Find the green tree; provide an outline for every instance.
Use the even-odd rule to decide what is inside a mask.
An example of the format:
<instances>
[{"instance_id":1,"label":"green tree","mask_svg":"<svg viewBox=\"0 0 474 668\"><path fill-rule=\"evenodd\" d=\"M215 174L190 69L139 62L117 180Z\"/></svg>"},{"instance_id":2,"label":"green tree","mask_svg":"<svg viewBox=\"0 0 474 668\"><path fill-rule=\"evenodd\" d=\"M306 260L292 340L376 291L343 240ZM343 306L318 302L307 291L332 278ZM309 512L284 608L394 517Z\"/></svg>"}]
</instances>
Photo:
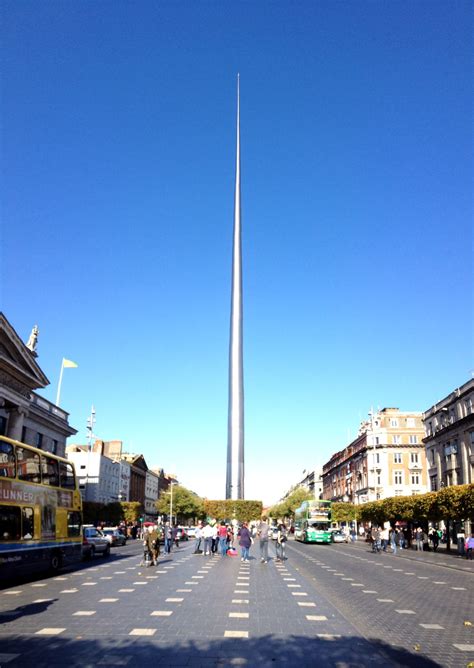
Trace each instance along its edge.
<instances>
[{"instance_id":1,"label":"green tree","mask_svg":"<svg viewBox=\"0 0 474 668\"><path fill-rule=\"evenodd\" d=\"M334 502L332 505L332 513L331 520L334 522L344 522L348 523L353 521L357 519L358 515L357 508L354 504L350 503L338 502Z\"/></svg>"},{"instance_id":2,"label":"green tree","mask_svg":"<svg viewBox=\"0 0 474 668\"><path fill-rule=\"evenodd\" d=\"M133 523L138 521L143 512L143 507L141 503L135 501L133 502L121 502L120 504L122 508L123 516L126 523Z\"/></svg>"},{"instance_id":3,"label":"green tree","mask_svg":"<svg viewBox=\"0 0 474 668\"><path fill-rule=\"evenodd\" d=\"M286 499L275 506L269 509L269 515L275 519L282 518L293 518L295 510L306 500L310 500L312 498L310 492L304 487L299 487L291 493Z\"/></svg>"},{"instance_id":4,"label":"green tree","mask_svg":"<svg viewBox=\"0 0 474 668\"><path fill-rule=\"evenodd\" d=\"M204 511L203 500L193 492L180 485L174 485L172 492L172 513L179 521L194 517L202 517ZM157 512L163 515L169 515L171 506L171 490L167 490L160 497L156 503Z\"/></svg>"}]
</instances>

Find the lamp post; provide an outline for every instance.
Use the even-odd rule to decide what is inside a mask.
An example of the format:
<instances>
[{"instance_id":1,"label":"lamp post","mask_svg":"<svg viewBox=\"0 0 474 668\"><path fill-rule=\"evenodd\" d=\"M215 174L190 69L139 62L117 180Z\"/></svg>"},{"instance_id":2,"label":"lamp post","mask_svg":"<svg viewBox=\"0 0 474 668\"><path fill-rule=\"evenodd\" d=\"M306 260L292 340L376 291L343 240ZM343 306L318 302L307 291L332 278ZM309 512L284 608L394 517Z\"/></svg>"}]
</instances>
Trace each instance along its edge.
<instances>
[{"instance_id":1,"label":"lamp post","mask_svg":"<svg viewBox=\"0 0 474 668\"><path fill-rule=\"evenodd\" d=\"M173 486L177 483L171 482L170 483L170 526L172 526L173 522Z\"/></svg>"}]
</instances>

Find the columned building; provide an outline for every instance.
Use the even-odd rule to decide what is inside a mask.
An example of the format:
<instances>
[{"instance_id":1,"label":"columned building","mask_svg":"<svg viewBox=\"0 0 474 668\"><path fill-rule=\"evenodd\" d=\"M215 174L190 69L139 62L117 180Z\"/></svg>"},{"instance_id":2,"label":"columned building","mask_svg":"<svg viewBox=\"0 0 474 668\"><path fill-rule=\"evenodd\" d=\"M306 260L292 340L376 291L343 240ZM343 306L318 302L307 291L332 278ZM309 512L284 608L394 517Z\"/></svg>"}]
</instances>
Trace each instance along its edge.
<instances>
[{"instance_id":1,"label":"columned building","mask_svg":"<svg viewBox=\"0 0 474 668\"><path fill-rule=\"evenodd\" d=\"M474 483L474 379L471 379L423 413L423 418L426 434L424 442L428 464L428 473L430 481L430 490L436 491L445 486Z\"/></svg>"},{"instance_id":2,"label":"columned building","mask_svg":"<svg viewBox=\"0 0 474 668\"><path fill-rule=\"evenodd\" d=\"M370 415L370 419L361 423L357 438L342 450L334 454L323 467L323 497L328 500L349 502L360 504L388 497L420 494L427 491L427 472L425 450L423 442L424 430L422 422L422 414L418 412L403 412L396 408L385 408Z\"/></svg>"},{"instance_id":3,"label":"columned building","mask_svg":"<svg viewBox=\"0 0 474 668\"><path fill-rule=\"evenodd\" d=\"M38 364L36 350L37 332L30 337L31 342L25 344L4 315L0 312L0 434L61 456L65 455L66 438L78 432L68 424L69 414L51 402L37 394L35 390L41 390L49 385L49 381Z\"/></svg>"}]
</instances>

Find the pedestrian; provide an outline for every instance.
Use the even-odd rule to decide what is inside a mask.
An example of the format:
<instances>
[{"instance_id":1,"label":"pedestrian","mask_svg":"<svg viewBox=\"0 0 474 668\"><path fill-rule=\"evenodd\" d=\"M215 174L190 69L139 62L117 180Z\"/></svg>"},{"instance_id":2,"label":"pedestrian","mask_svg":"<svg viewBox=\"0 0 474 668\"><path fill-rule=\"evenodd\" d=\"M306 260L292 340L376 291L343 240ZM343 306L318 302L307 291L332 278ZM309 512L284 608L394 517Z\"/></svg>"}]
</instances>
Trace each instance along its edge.
<instances>
[{"instance_id":1,"label":"pedestrian","mask_svg":"<svg viewBox=\"0 0 474 668\"><path fill-rule=\"evenodd\" d=\"M204 555L212 555L212 549L213 527L208 522L204 527L203 531L204 543Z\"/></svg>"},{"instance_id":2,"label":"pedestrian","mask_svg":"<svg viewBox=\"0 0 474 668\"><path fill-rule=\"evenodd\" d=\"M234 546L234 533L233 528L231 524L230 524L226 527L227 531L227 549L229 550L233 550Z\"/></svg>"},{"instance_id":3,"label":"pedestrian","mask_svg":"<svg viewBox=\"0 0 474 668\"><path fill-rule=\"evenodd\" d=\"M287 539L287 531L284 524L281 519L277 527L276 552L276 561L285 561L286 558L285 553L285 546Z\"/></svg>"},{"instance_id":4,"label":"pedestrian","mask_svg":"<svg viewBox=\"0 0 474 668\"><path fill-rule=\"evenodd\" d=\"M386 552L389 541L389 527L385 526L384 527L381 531L380 537L381 539L381 547L383 552Z\"/></svg>"},{"instance_id":5,"label":"pedestrian","mask_svg":"<svg viewBox=\"0 0 474 668\"><path fill-rule=\"evenodd\" d=\"M433 550L435 553L439 545L439 537L438 533L436 529L432 527L429 533L429 539L431 540L433 548Z\"/></svg>"},{"instance_id":6,"label":"pedestrian","mask_svg":"<svg viewBox=\"0 0 474 668\"><path fill-rule=\"evenodd\" d=\"M428 535L424 530L422 533L422 538L423 548L422 546L423 551L430 551L429 544L429 539Z\"/></svg>"},{"instance_id":7,"label":"pedestrian","mask_svg":"<svg viewBox=\"0 0 474 668\"><path fill-rule=\"evenodd\" d=\"M395 529L391 529L390 534L390 544L393 554L396 555L397 553L398 534L396 530Z\"/></svg>"},{"instance_id":8,"label":"pedestrian","mask_svg":"<svg viewBox=\"0 0 474 668\"><path fill-rule=\"evenodd\" d=\"M350 532L350 536L351 542L356 542L357 538L357 533L355 527L351 527Z\"/></svg>"},{"instance_id":9,"label":"pedestrian","mask_svg":"<svg viewBox=\"0 0 474 668\"><path fill-rule=\"evenodd\" d=\"M221 521L221 522L217 530L217 535L219 543L219 549L221 556L226 556L227 550L227 539L228 535L227 528L225 524L225 521Z\"/></svg>"},{"instance_id":10,"label":"pedestrian","mask_svg":"<svg viewBox=\"0 0 474 668\"><path fill-rule=\"evenodd\" d=\"M472 560L473 559L474 547L474 533L473 531L466 541L465 543L466 559Z\"/></svg>"},{"instance_id":11,"label":"pedestrian","mask_svg":"<svg viewBox=\"0 0 474 668\"><path fill-rule=\"evenodd\" d=\"M160 534L155 526L149 526L148 531L145 535L144 544L151 558L152 565L158 565L159 550Z\"/></svg>"},{"instance_id":12,"label":"pedestrian","mask_svg":"<svg viewBox=\"0 0 474 668\"><path fill-rule=\"evenodd\" d=\"M171 553L171 549L173 537L173 532L169 522L166 522L164 530L164 541L165 551L166 555Z\"/></svg>"},{"instance_id":13,"label":"pedestrian","mask_svg":"<svg viewBox=\"0 0 474 668\"><path fill-rule=\"evenodd\" d=\"M423 549L423 532L420 526L415 530L415 534L416 550L418 551L422 551Z\"/></svg>"},{"instance_id":14,"label":"pedestrian","mask_svg":"<svg viewBox=\"0 0 474 668\"><path fill-rule=\"evenodd\" d=\"M252 542L252 538L246 522L244 522L239 532L239 544L241 547L241 562L249 562L249 552Z\"/></svg>"},{"instance_id":15,"label":"pedestrian","mask_svg":"<svg viewBox=\"0 0 474 668\"><path fill-rule=\"evenodd\" d=\"M196 528L195 534L195 538L196 544L194 554L198 554L202 553L201 547L202 539L203 541L202 528L202 524L203 523L199 522Z\"/></svg>"},{"instance_id":16,"label":"pedestrian","mask_svg":"<svg viewBox=\"0 0 474 668\"><path fill-rule=\"evenodd\" d=\"M399 546L402 551L404 549L405 541L405 537L402 529L397 527Z\"/></svg>"},{"instance_id":17,"label":"pedestrian","mask_svg":"<svg viewBox=\"0 0 474 668\"><path fill-rule=\"evenodd\" d=\"M380 552L381 548L381 533L379 528L375 527L372 531L371 533L372 537L372 551L377 553Z\"/></svg>"},{"instance_id":18,"label":"pedestrian","mask_svg":"<svg viewBox=\"0 0 474 668\"><path fill-rule=\"evenodd\" d=\"M173 527L172 533L173 535L173 539L176 549L179 549L179 543L180 533L180 528L175 524Z\"/></svg>"},{"instance_id":19,"label":"pedestrian","mask_svg":"<svg viewBox=\"0 0 474 668\"><path fill-rule=\"evenodd\" d=\"M260 555L261 559L261 563L268 564L268 551L269 531L269 527L266 516L263 516L257 527L257 535L259 539Z\"/></svg>"}]
</instances>

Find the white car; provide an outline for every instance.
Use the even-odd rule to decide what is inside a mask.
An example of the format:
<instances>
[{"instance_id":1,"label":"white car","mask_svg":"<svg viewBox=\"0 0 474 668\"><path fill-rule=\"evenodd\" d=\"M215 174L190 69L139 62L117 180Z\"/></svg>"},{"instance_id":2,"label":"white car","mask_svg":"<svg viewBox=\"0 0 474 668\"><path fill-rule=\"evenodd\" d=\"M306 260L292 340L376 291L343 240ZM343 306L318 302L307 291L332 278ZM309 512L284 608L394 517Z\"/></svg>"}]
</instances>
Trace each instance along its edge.
<instances>
[{"instance_id":1,"label":"white car","mask_svg":"<svg viewBox=\"0 0 474 668\"><path fill-rule=\"evenodd\" d=\"M339 531L334 531L332 534L332 539L334 543L347 543L349 540L349 536L348 536L344 533L343 532L338 530Z\"/></svg>"},{"instance_id":2,"label":"white car","mask_svg":"<svg viewBox=\"0 0 474 668\"><path fill-rule=\"evenodd\" d=\"M196 528L197 527L191 526L189 527L185 527L185 530L187 534L188 538L195 538Z\"/></svg>"}]
</instances>

